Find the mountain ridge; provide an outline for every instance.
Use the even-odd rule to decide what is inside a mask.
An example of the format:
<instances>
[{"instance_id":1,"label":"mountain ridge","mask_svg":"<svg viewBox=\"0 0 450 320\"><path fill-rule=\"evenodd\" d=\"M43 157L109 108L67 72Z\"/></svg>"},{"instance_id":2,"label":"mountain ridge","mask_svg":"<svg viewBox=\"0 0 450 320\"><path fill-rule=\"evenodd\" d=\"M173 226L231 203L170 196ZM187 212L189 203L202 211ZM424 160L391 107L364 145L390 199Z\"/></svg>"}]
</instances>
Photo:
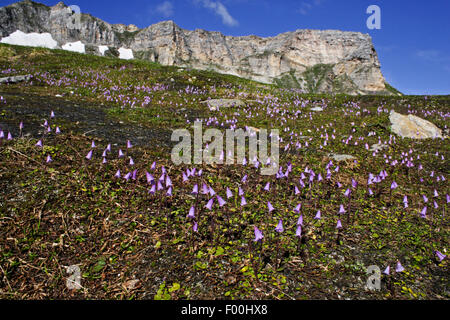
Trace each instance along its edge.
<instances>
[{"instance_id":1,"label":"mountain ridge","mask_svg":"<svg viewBox=\"0 0 450 320\"><path fill-rule=\"evenodd\" d=\"M62 2L51 7L29 0L25 0L0 8L0 35L2 42L9 43L17 31L25 33L49 33L56 42L56 48L71 48L73 43L82 42L76 46L81 52L99 55L110 55L125 58L135 58L159 63L163 65L172 65L235 75L264 83L273 83L287 87L294 87L310 93L387 94L391 94L385 84L377 54L369 35L358 32L331 30L298 29L269 37L262 37L254 35L240 36L229 36L217 31L209 31L202 29L188 30L181 28L172 20L162 21L142 29L134 25L110 24L89 14L77 15Z\"/></svg>"}]
</instances>

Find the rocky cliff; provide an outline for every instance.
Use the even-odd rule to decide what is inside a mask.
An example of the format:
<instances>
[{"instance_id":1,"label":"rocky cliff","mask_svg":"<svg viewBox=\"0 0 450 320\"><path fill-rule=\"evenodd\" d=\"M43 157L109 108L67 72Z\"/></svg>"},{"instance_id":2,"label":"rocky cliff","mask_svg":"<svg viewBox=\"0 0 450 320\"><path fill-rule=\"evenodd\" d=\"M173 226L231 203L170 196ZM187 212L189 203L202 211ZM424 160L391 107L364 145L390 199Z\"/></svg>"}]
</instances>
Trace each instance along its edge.
<instances>
[{"instance_id":1,"label":"rocky cliff","mask_svg":"<svg viewBox=\"0 0 450 320\"><path fill-rule=\"evenodd\" d=\"M307 92L365 94L369 93L388 94L377 55L369 35L356 32L346 32L331 30L299 30L265 38L254 36L232 37L216 32L201 30L190 31L180 28L172 21L166 21L141 29L133 25L110 24L88 14L77 14L61 2L52 7L27 0L0 8L0 37L4 43L16 43L13 37L23 39L24 34L45 34L55 41L54 47L68 49L78 47L77 51L100 55L114 55L124 58L136 58L158 62L164 65L174 65L231 74L267 83L277 83L284 86L299 88Z\"/></svg>"}]
</instances>

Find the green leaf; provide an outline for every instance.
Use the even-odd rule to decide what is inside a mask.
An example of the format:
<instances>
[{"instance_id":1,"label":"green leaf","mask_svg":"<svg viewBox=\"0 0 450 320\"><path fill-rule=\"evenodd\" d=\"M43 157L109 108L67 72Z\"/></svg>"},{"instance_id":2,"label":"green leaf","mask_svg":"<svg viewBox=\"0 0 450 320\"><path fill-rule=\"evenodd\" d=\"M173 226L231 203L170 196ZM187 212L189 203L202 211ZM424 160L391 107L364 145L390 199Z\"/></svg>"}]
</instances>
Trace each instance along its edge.
<instances>
[{"instance_id":1,"label":"green leaf","mask_svg":"<svg viewBox=\"0 0 450 320\"><path fill-rule=\"evenodd\" d=\"M178 291L181 287L179 283L173 283L172 287L168 290L170 293L173 292Z\"/></svg>"}]
</instances>

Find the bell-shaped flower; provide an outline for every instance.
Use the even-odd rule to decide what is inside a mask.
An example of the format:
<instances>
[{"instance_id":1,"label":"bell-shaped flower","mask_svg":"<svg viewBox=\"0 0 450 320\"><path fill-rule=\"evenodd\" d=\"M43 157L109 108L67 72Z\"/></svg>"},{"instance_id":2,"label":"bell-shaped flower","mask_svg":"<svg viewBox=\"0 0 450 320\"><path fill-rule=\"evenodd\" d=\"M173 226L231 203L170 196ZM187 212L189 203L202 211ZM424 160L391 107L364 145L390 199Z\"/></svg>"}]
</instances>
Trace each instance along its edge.
<instances>
[{"instance_id":1,"label":"bell-shaped flower","mask_svg":"<svg viewBox=\"0 0 450 320\"><path fill-rule=\"evenodd\" d=\"M296 237L299 237L299 239L302 235L302 230L301 225L297 225L296 233Z\"/></svg>"},{"instance_id":2,"label":"bell-shaped flower","mask_svg":"<svg viewBox=\"0 0 450 320\"><path fill-rule=\"evenodd\" d=\"M390 275L390 266L387 266L385 270L384 269L383 274L388 275Z\"/></svg>"},{"instance_id":3,"label":"bell-shaped flower","mask_svg":"<svg viewBox=\"0 0 450 320\"><path fill-rule=\"evenodd\" d=\"M192 206L189 211L189 214L186 216L191 219L195 219L195 208L196 207Z\"/></svg>"},{"instance_id":4,"label":"bell-shaped flower","mask_svg":"<svg viewBox=\"0 0 450 320\"><path fill-rule=\"evenodd\" d=\"M261 231L255 226L254 228L254 232L255 236L254 242L258 242L262 240L264 237Z\"/></svg>"},{"instance_id":5,"label":"bell-shaped flower","mask_svg":"<svg viewBox=\"0 0 450 320\"><path fill-rule=\"evenodd\" d=\"M269 213L273 211L274 209L274 208L270 202L269 200L268 205L268 207Z\"/></svg>"},{"instance_id":6,"label":"bell-shaped flower","mask_svg":"<svg viewBox=\"0 0 450 320\"><path fill-rule=\"evenodd\" d=\"M226 202L221 196L217 195L217 198L219 206L222 207L226 204Z\"/></svg>"},{"instance_id":7,"label":"bell-shaped flower","mask_svg":"<svg viewBox=\"0 0 450 320\"><path fill-rule=\"evenodd\" d=\"M284 231L283 224L282 220L279 220L279 222L275 229L276 232L281 233Z\"/></svg>"},{"instance_id":8,"label":"bell-shaped flower","mask_svg":"<svg viewBox=\"0 0 450 320\"><path fill-rule=\"evenodd\" d=\"M314 219L319 220L321 219L321 212L322 211L318 210L315 217L314 218Z\"/></svg>"},{"instance_id":9,"label":"bell-shaped flower","mask_svg":"<svg viewBox=\"0 0 450 320\"><path fill-rule=\"evenodd\" d=\"M444 260L447 256L438 251L435 251L435 253L437 257L440 262Z\"/></svg>"},{"instance_id":10,"label":"bell-shaped flower","mask_svg":"<svg viewBox=\"0 0 450 320\"><path fill-rule=\"evenodd\" d=\"M398 273L403 272L405 270L403 266L401 265L400 261L398 261L396 267L395 271Z\"/></svg>"},{"instance_id":11,"label":"bell-shaped flower","mask_svg":"<svg viewBox=\"0 0 450 320\"><path fill-rule=\"evenodd\" d=\"M233 197L233 195L230 189L227 187L226 192L227 199L229 199Z\"/></svg>"},{"instance_id":12,"label":"bell-shaped flower","mask_svg":"<svg viewBox=\"0 0 450 320\"><path fill-rule=\"evenodd\" d=\"M205 207L206 208L209 210L212 210L212 207L214 202L214 198L211 198L208 202Z\"/></svg>"}]
</instances>

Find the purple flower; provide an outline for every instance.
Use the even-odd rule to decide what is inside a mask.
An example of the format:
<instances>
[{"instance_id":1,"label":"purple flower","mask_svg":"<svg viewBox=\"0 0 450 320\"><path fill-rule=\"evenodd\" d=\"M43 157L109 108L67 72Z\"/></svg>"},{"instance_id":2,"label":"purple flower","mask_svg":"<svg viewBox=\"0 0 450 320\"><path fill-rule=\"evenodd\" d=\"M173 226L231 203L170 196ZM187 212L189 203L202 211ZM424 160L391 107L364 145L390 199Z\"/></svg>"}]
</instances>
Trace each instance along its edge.
<instances>
[{"instance_id":1,"label":"purple flower","mask_svg":"<svg viewBox=\"0 0 450 320\"><path fill-rule=\"evenodd\" d=\"M131 173L127 173L124 177L125 180L128 181L129 181L131 177Z\"/></svg>"},{"instance_id":2,"label":"purple flower","mask_svg":"<svg viewBox=\"0 0 450 320\"><path fill-rule=\"evenodd\" d=\"M437 197L439 196L437 191L435 188L434 193L434 195L432 196Z\"/></svg>"},{"instance_id":3,"label":"purple flower","mask_svg":"<svg viewBox=\"0 0 450 320\"><path fill-rule=\"evenodd\" d=\"M244 194L244 192L242 188L240 187L239 186L238 191L239 196L243 196Z\"/></svg>"},{"instance_id":4,"label":"purple flower","mask_svg":"<svg viewBox=\"0 0 450 320\"><path fill-rule=\"evenodd\" d=\"M420 214L421 218L426 218L427 207L425 206L422 210Z\"/></svg>"},{"instance_id":5,"label":"purple flower","mask_svg":"<svg viewBox=\"0 0 450 320\"><path fill-rule=\"evenodd\" d=\"M297 221L297 225L303 225L303 215L300 215Z\"/></svg>"},{"instance_id":6,"label":"purple flower","mask_svg":"<svg viewBox=\"0 0 450 320\"><path fill-rule=\"evenodd\" d=\"M189 213L187 217L193 219L195 218L195 210L194 206L192 206L189 211Z\"/></svg>"},{"instance_id":7,"label":"purple flower","mask_svg":"<svg viewBox=\"0 0 450 320\"><path fill-rule=\"evenodd\" d=\"M129 164L130 166L134 166L135 164L133 159L131 158L133 157L130 157Z\"/></svg>"},{"instance_id":8,"label":"purple flower","mask_svg":"<svg viewBox=\"0 0 450 320\"><path fill-rule=\"evenodd\" d=\"M157 184L157 190L160 191L164 189L163 185L162 185L161 181L158 181Z\"/></svg>"},{"instance_id":9,"label":"purple flower","mask_svg":"<svg viewBox=\"0 0 450 320\"><path fill-rule=\"evenodd\" d=\"M214 198L211 198L208 202L206 206L205 206L208 210L212 210L212 207L214 202Z\"/></svg>"},{"instance_id":10,"label":"purple flower","mask_svg":"<svg viewBox=\"0 0 450 320\"><path fill-rule=\"evenodd\" d=\"M241 206L243 206L247 205L247 204L246 200L244 196L242 196L241 199Z\"/></svg>"},{"instance_id":11,"label":"purple flower","mask_svg":"<svg viewBox=\"0 0 450 320\"><path fill-rule=\"evenodd\" d=\"M50 118L53 118L51 119L55 118L55 116L54 111L51 111Z\"/></svg>"},{"instance_id":12,"label":"purple flower","mask_svg":"<svg viewBox=\"0 0 450 320\"><path fill-rule=\"evenodd\" d=\"M275 229L276 232L281 233L284 231L283 224L282 220L280 220L276 228Z\"/></svg>"},{"instance_id":13,"label":"purple flower","mask_svg":"<svg viewBox=\"0 0 450 320\"><path fill-rule=\"evenodd\" d=\"M119 149L118 158L123 158L125 155L121 149Z\"/></svg>"},{"instance_id":14,"label":"purple flower","mask_svg":"<svg viewBox=\"0 0 450 320\"><path fill-rule=\"evenodd\" d=\"M24 125L23 122L20 122L19 127L20 130L23 130L24 129Z\"/></svg>"},{"instance_id":15,"label":"purple flower","mask_svg":"<svg viewBox=\"0 0 450 320\"><path fill-rule=\"evenodd\" d=\"M7 140L9 141L13 139L12 134L9 132L8 131Z\"/></svg>"},{"instance_id":16,"label":"purple flower","mask_svg":"<svg viewBox=\"0 0 450 320\"><path fill-rule=\"evenodd\" d=\"M120 170L117 170L117 171L114 177L119 178L121 177L121 173Z\"/></svg>"},{"instance_id":17,"label":"purple flower","mask_svg":"<svg viewBox=\"0 0 450 320\"><path fill-rule=\"evenodd\" d=\"M91 146L92 149L96 148L96 146L95 141L92 141Z\"/></svg>"},{"instance_id":18,"label":"purple flower","mask_svg":"<svg viewBox=\"0 0 450 320\"><path fill-rule=\"evenodd\" d=\"M394 180L391 185L391 188L392 190L397 188L398 186L396 182Z\"/></svg>"},{"instance_id":19,"label":"purple flower","mask_svg":"<svg viewBox=\"0 0 450 320\"><path fill-rule=\"evenodd\" d=\"M301 203L300 203L294 208L294 212L299 213L300 213L301 205Z\"/></svg>"},{"instance_id":20,"label":"purple flower","mask_svg":"<svg viewBox=\"0 0 450 320\"><path fill-rule=\"evenodd\" d=\"M445 255L438 251L435 251L435 253L440 262L446 258L446 255Z\"/></svg>"},{"instance_id":21,"label":"purple flower","mask_svg":"<svg viewBox=\"0 0 450 320\"><path fill-rule=\"evenodd\" d=\"M127 144L127 149L131 149L133 147L130 141L128 139Z\"/></svg>"},{"instance_id":22,"label":"purple flower","mask_svg":"<svg viewBox=\"0 0 450 320\"><path fill-rule=\"evenodd\" d=\"M233 195L230 189L228 187L226 190L226 195L228 199L232 197L233 197Z\"/></svg>"},{"instance_id":23,"label":"purple flower","mask_svg":"<svg viewBox=\"0 0 450 320\"><path fill-rule=\"evenodd\" d=\"M342 224L340 219L339 221L338 219L336 227L337 229L341 229L342 228Z\"/></svg>"},{"instance_id":24,"label":"purple flower","mask_svg":"<svg viewBox=\"0 0 450 320\"><path fill-rule=\"evenodd\" d=\"M261 231L255 226L254 228L254 232L255 236L254 242L258 242L262 240L264 237Z\"/></svg>"},{"instance_id":25,"label":"purple flower","mask_svg":"<svg viewBox=\"0 0 450 320\"><path fill-rule=\"evenodd\" d=\"M198 194L198 186L196 183L193 188L192 194Z\"/></svg>"},{"instance_id":26,"label":"purple flower","mask_svg":"<svg viewBox=\"0 0 450 320\"><path fill-rule=\"evenodd\" d=\"M92 150L90 151L89 152L86 157L87 160L91 160L92 159L93 151Z\"/></svg>"},{"instance_id":27,"label":"purple flower","mask_svg":"<svg viewBox=\"0 0 450 320\"><path fill-rule=\"evenodd\" d=\"M371 188L368 188L369 195L372 196L374 194Z\"/></svg>"},{"instance_id":28,"label":"purple flower","mask_svg":"<svg viewBox=\"0 0 450 320\"><path fill-rule=\"evenodd\" d=\"M300 238L302 235L302 230L301 225L298 225L296 231L296 236Z\"/></svg>"},{"instance_id":29,"label":"purple flower","mask_svg":"<svg viewBox=\"0 0 450 320\"><path fill-rule=\"evenodd\" d=\"M53 162L53 161L50 155L48 155L46 161L46 163L50 163Z\"/></svg>"},{"instance_id":30,"label":"purple flower","mask_svg":"<svg viewBox=\"0 0 450 320\"><path fill-rule=\"evenodd\" d=\"M166 193L167 196L172 196L172 187L169 187Z\"/></svg>"},{"instance_id":31,"label":"purple flower","mask_svg":"<svg viewBox=\"0 0 450 320\"><path fill-rule=\"evenodd\" d=\"M212 197L216 195L216 193L212 187L209 187L209 193L211 197Z\"/></svg>"},{"instance_id":32,"label":"purple flower","mask_svg":"<svg viewBox=\"0 0 450 320\"><path fill-rule=\"evenodd\" d=\"M165 181L165 183L166 187L170 187L173 186L172 182L169 176L170 175L167 175Z\"/></svg>"},{"instance_id":33,"label":"purple flower","mask_svg":"<svg viewBox=\"0 0 450 320\"><path fill-rule=\"evenodd\" d=\"M270 182L268 182L264 188L265 191L270 191Z\"/></svg>"},{"instance_id":34,"label":"purple flower","mask_svg":"<svg viewBox=\"0 0 450 320\"><path fill-rule=\"evenodd\" d=\"M349 188L345 191L344 196L349 197L349 196L351 192Z\"/></svg>"},{"instance_id":35,"label":"purple flower","mask_svg":"<svg viewBox=\"0 0 450 320\"><path fill-rule=\"evenodd\" d=\"M146 179L148 184L149 184L153 183L151 182L154 181L154 177L149 173L146 171Z\"/></svg>"},{"instance_id":36,"label":"purple flower","mask_svg":"<svg viewBox=\"0 0 450 320\"><path fill-rule=\"evenodd\" d=\"M194 232L198 232L198 226L197 222L194 222L193 229Z\"/></svg>"},{"instance_id":37,"label":"purple flower","mask_svg":"<svg viewBox=\"0 0 450 320\"><path fill-rule=\"evenodd\" d=\"M137 174L138 170L134 170L132 176L132 180L136 180L137 176Z\"/></svg>"},{"instance_id":38,"label":"purple flower","mask_svg":"<svg viewBox=\"0 0 450 320\"><path fill-rule=\"evenodd\" d=\"M315 217L314 218L314 219L319 220L321 219L321 212L322 211L318 210Z\"/></svg>"},{"instance_id":39,"label":"purple flower","mask_svg":"<svg viewBox=\"0 0 450 320\"><path fill-rule=\"evenodd\" d=\"M400 261L398 261L396 267L395 271L398 273L403 272L405 270L403 266L401 265Z\"/></svg>"},{"instance_id":40,"label":"purple flower","mask_svg":"<svg viewBox=\"0 0 450 320\"><path fill-rule=\"evenodd\" d=\"M156 192L156 185L152 185L152 186L149 191L149 194L155 194Z\"/></svg>"},{"instance_id":41,"label":"purple flower","mask_svg":"<svg viewBox=\"0 0 450 320\"><path fill-rule=\"evenodd\" d=\"M383 274L388 275L390 274L390 266L387 266L385 270L384 269Z\"/></svg>"},{"instance_id":42,"label":"purple flower","mask_svg":"<svg viewBox=\"0 0 450 320\"><path fill-rule=\"evenodd\" d=\"M352 187L355 188L357 187L358 183L356 182L357 181L352 178Z\"/></svg>"},{"instance_id":43,"label":"purple flower","mask_svg":"<svg viewBox=\"0 0 450 320\"><path fill-rule=\"evenodd\" d=\"M39 140L36 144L35 146L39 147L43 147L43 145L42 140Z\"/></svg>"},{"instance_id":44,"label":"purple flower","mask_svg":"<svg viewBox=\"0 0 450 320\"><path fill-rule=\"evenodd\" d=\"M268 207L269 213L273 211L274 209L274 208L270 202L269 200L268 205Z\"/></svg>"},{"instance_id":45,"label":"purple flower","mask_svg":"<svg viewBox=\"0 0 450 320\"><path fill-rule=\"evenodd\" d=\"M345 210L343 205L342 204L340 205L339 214L343 214L346 213L346 210Z\"/></svg>"},{"instance_id":46,"label":"purple flower","mask_svg":"<svg viewBox=\"0 0 450 320\"><path fill-rule=\"evenodd\" d=\"M217 194L217 199L220 207L223 207L226 203L226 202L223 198L218 195Z\"/></svg>"},{"instance_id":47,"label":"purple flower","mask_svg":"<svg viewBox=\"0 0 450 320\"><path fill-rule=\"evenodd\" d=\"M105 157L104 159L103 157L102 164L106 164L107 163L107 159Z\"/></svg>"},{"instance_id":48,"label":"purple flower","mask_svg":"<svg viewBox=\"0 0 450 320\"><path fill-rule=\"evenodd\" d=\"M208 194L209 192L209 188L204 182L202 185L202 194Z\"/></svg>"}]
</instances>

